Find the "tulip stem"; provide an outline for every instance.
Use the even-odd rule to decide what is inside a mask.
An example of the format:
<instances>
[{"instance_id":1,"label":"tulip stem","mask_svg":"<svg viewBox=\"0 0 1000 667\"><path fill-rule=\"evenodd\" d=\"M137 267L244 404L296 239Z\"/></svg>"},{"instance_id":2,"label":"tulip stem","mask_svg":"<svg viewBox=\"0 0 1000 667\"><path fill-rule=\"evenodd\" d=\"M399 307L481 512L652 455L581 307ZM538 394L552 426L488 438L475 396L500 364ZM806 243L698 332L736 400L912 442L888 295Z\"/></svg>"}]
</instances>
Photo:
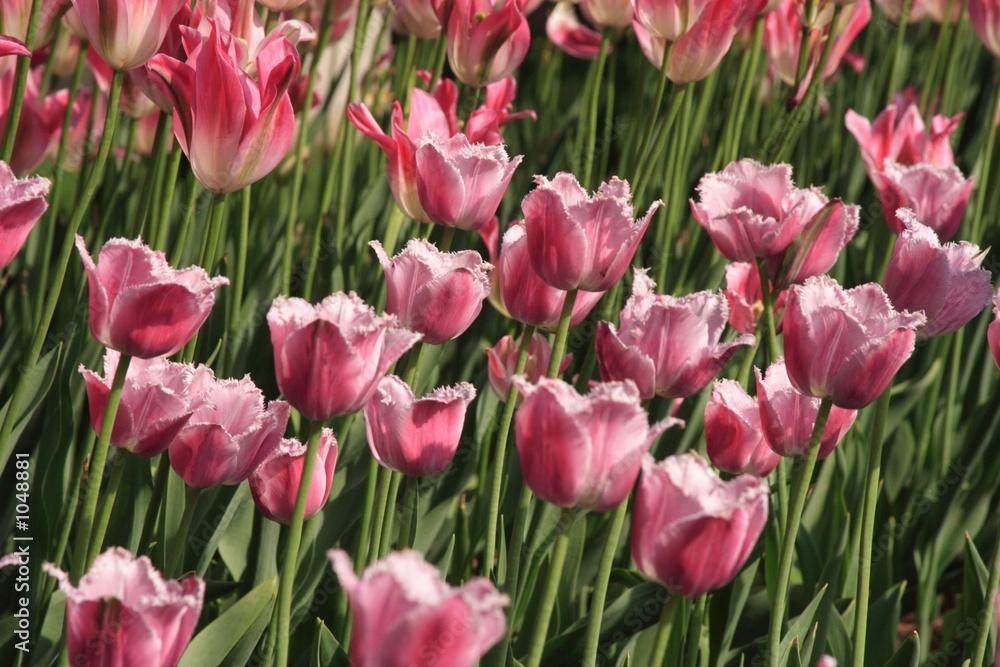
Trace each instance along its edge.
<instances>
[{"instance_id":1,"label":"tulip stem","mask_svg":"<svg viewBox=\"0 0 1000 667\"><path fill-rule=\"evenodd\" d=\"M612 517L610 532L603 550L595 583L595 587L589 613L583 663L585 667L596 667L601 628L608 585L611 571L628 508L628 503L627 499L618 506Z\"/></svg>"},{"instance_id":2,"label":"tulip stem","mask_svg":"<svg viewBox=\"0 0 1000 667\"><path fill-rule=\"evenodd\" d=\"M84 501L82 506L76 539L72 569L72 580L77 583L90 566L89 549L96 511L113 429L132 356L122 354L115 372L104 413L100 433L92 453Z\"/></svg>"},{"instance_id":3,"label":"tulip stem","mask_svg":"<svg viewBox=\"0 0 1000 667\"><path fill-rule=\"evenodd\" d=\"M655 161L656 157L664 151L672 127L684 103L687 91L690 86L678 85L673 90L668 101L665 117L656 134L655 138L651 138L651 147L649 160ZM649 178L655 170L642 159L636 169L636 172L632 181L634 201L641 200Z\"/></svg>"},{"instance_id":4,"label":"tulip stem","mask_svg":"<svg viewBox=\"0 0 1000 667\"><path fill-rule=\"evenodd\" d=\"M823 433L833 404L828 397L821 400L806 458L793 468L792 487L786 530L782 538L774 605L771 615L767 647L768 666L778 667L783 663L779 654L784 617L786 610L791 573L795 552L795 544L809 487L818 456Z\"/></svg>"},{"instance_id":5,"label":"tulip stem","mask_svg":"<svg viewBox=\"0 0 1000 667\"><path fill-rule=\"evenodd\" d=\"M445 227L439 247L440 252L445 253L449 252L452 245L455 234L456 227Z\"/></svg>"},{"instance_id":6,"label":"tulip stem","mask_svg":"<svg viewBox=\"0 0 1000 667\"><path fill-rule=\"evenodd\" d=\"M774 300L772 292L770 288L770 283L767 269L763 258L758 258L756 262L761 286L762 300L764 308L763 314L766 331L766 336L768 345L769 363L774 363L780 355L780 349L778 345L774 313Z\"/></svg>"},{"instance_id":7,"label":"tulip stem","mask_svg":"<svg viewBox=\"0 0 1000 667\"><path fill-rule=\"evenodd\" d=\"M863 667L865 659L865 648L868 619L872 550L872 544L879 487L884 432L887 419L891 388L891 381L876 402L875 413L869 437L869 446L864 494L857 582L857 594L855 600L855 624L853 658L851 664L855 667Z\"/></svg>"},{"instance_id":8,"label":"tulip stem","mask_svg":"<svg viewBox=\"0 0 1000 667\"><path fill-rule=\"evenodd\" d=\"M247 185L241 192L242 203L233 284L230 293L232 300L228 333L223 342L223 346L227 353L223 355L228 372L233 375L235 368L237 351L236 346L240 331L240 324L249 241L249 222L251 206L251 186Z\"/></svg>"},{"instance_id":9,"label":"tulip stem","mask_svg":"<svg viewBox=\"0 0 1000 667\"><path fill-rule=\"evenodd\" d=\"M199 265L211 273L216 260L216 256L223 223L226 197L226 193L213 193L208 214L208 223L205 227L199 259ZM182 351L182 359L187 363L191 363L195 356L199 333L197 330Z\"/></svg>"},{"instance_id":10,"label":"tulip stem","mask_svg":"<svg viewBox=\"0 0 1000 667\"><path fill-rule=\"evenodd\" d=\"M898 73L902 50L905 42L904 38L913 3L913 0L903 0L900 9L900 16L894 39L892 58L890 67L886 99L886 105L888 106L892 104L894 96L899 87L898 81L900 77Z\"/></svg>"},{"instance_id":11,"label":"tulip stem","mask_svg":"<svg viewBox=\"0 0 1000 667\"><path fill-rule=\"evenodd\" d=\"M526 667L539 667L550 622L551 617L555 604L570 541L570 529L574 520L574 514L569 510L564 509L561 516L559 528L549 566L548 576L543 593L538 618L532 635L528 658L525 663Z\"/></svg>"},{"instance_id":12,"label":"tulip stem","mask_svg":"<svg viewBox=\"0 0 1000 667\"><path fill-rule=\"evenodd\" d=\"M30 71L31 55L27 56L18 56L12 91L10 99L10 108L7 115L7 122L0 147L0 157L4 162L9 163L13 152L27 85L27 81ZM28 49L33 49L43 0L32 0L25 42ZM113 107L108 105L108 114L113 116L112 109L117 109L117 104Z\"/></svg>"},{"instance_id":13,"label":"tulip stem","mask_svg":"<svg viewBox=\"0 0 1000 667\"><path fill-rule=\"evenodd\" d=\"M501 491L505 471L506 451L511 426L518 397L518 388L512 382L508 389L506 401L496 436L492 479L490 489L490 497L484 562L486 577L491 577L494 566L496 539ZM535 329L533 325L526 325L522 333L514 375L522 374L526 366ZM508 553L508 558L517 556Z\"/></svg>"},{"instance_id":14,"label":"tulip stem","mask_svg":"<svg viewBox=\"0 0 1000 667\"><path fill-rule=\"evenodd\" d=\"M648 663L649 667L659 667L664 666L670 638L673 632L673 627L677 609L681 602L682 598L675 596L671 596L663 604L652 651L650 659Z\"/></svg>"},{"instance_id":15,"label":"tulip stem","mask_svg":"<svg viewBox=\"0 0 1000 667\"><path fill-rule=\"evenodd\" d=\"M159 209L153 212L155 216L154 220L156 232L154 239L154 248L166 252L167 240L170 227L170 214L172 207L180 165L184 153L177 145L169 153L169 166L163 170L159 191Z\"/></svg>"},{"instance_id":16,"label":"tulip stem","mask_svg":"<svg viewBox=\"0 0 1000 667\"><path fill-rule=\"evenodd\" d=\"M402 516L397 544L399 549L409 549L413 547L416 533L419 496L419 478L412 475L405 475L406 483L404 495Z\"/></svg>"},{"instance_id":17,"label":"tulip stem","mask_svg":"<svg viewBox=\"0 0 1000 667\"><path fill-rule=\"evenodd\" d=\"M972 241L979 243L983 222L983 214L987 193L990 189L989 184L990 171L994 148L996 140L998 120L1000 120L1000 86L994 86L994 95L993 114L988 115L988 128L986 141L981 158L981 168L978 181L979 185L976 195L974 214L972 221ZM1000 85L1000 75L996 79Z\"/></svg>"},{"instance_id":18,"label":"tulip stem","mask_svg":"<svg viewBox=\"0 0 1000 667\"><path fill-rule=\"evenodd\" d=\"M805 0L805 12L800 41L797 68L796 67L795 88L796 92L801 85L808 69L808 62L811 49L810 46L811 34L815 17L815 0ZM836 26L831 26L831 34L828 38L833 39L832 33Z\"/></svg>"},{"instance_id":19,"label":"tulip stem","mask_svg":"<svg viewBox=\"0 0 1000 667\"><path fill-rule=\"evenodd\" d=\"M670 57L674 42L670 42L665 48L661 64L660 75L644 129L637 141L636 150L631 166L637 176L644 166L644 158L652 143L654 126L659 113L661 104L666 88L668 80L667 72ZM636 177L632 178L632 184L636 182Z\"/></svg>"},{"instance_id":20,"label":"tulip stem","mask_svg":"<svg viewBox=\"0 0 1000 667\"><path fill-rule=\"evenodd\" d=\"M598 109L604 71L610 44L610 30L604 30L598 55L592 66L592 74L589 99L584 100L584 113L581 119L581 126L585 139L582 147L584 164L582 184L585 188L589 187L592 175L596 141Z\"/></svg>"},{"instance_id":21,"label":"tulip stem","mask_svg":"<svg viewBox=\"0 0 1000 667\"><path fill-rule=\"evenodd\" d=\"M558 327L552 349L552 354L547 371L547 378L556 378L559 374L559 370L566 351L567 342L571 319L572 314L578 291L577 289L568 290L563 306Z\"/></svg>"},{"instance_id":22,"label":"tulip stem","mask_svg":"<svg viewBox=\"0 0 1000 667\"><path fill-rule=\"evenodd\" d=\"M277 667L287 667L290 633L292 595L306 508L322 432L323 420L317 420L310 423L310 433L291 522L289 526L287 544L279 583L278 604L277 656L276 661Z\"/></svg>"},{"instance_id":23,"label":"tulip stem","mask_svg":"<svg viewBox=\"0 0 1000 667\"><path fill-rule=\"evenodd\" d=\"M374 563L378 558L383 527L392 479L392 470L380 466L379 475L378 495L373 516L373 520L367 560L368 564Z\"/></svg>"},{"instance_id":24,"label":"tulip stem","mask_svg":"<svg viewBox=\"0 0 1000 667\"><path fill-rule=\"evenodd\" d=\"M59 299L71 255L75 245L75 236L102 179L106 162L113 142L118 115L117 110L124 78L124 71L115 71L110 89L104 130L95 163L89 174L70 221L66 228L63 243L41 318L34 334L29 352L24 359L23 368L12 396L0 430L0 474L4 469L12 452L10 438L15 422L19 416L22 401L34 378L32 372L45 344L47 333ZM80 550L81 560L85 558L84 547ZM15 103L21 97L15 94Z\"/></svg>"},{"instance_id":25,"label":"tulip stem","mask_svg":"<svg viewBox=\"0 0 1000 667\"><path fill-rule=\"evenodd\" d=\"M96 523L93 527L87 559L87 563L92 563L100 552L107 529L125 466L126 460L125 453L117 449L109 455L112 457L111 465L112 471L107 487L101 497Z\"/></svg>"},{"instance_id":26,"label":"tulip stem","mask_svg":"<svg viewBox=\"0 0 1000 667\"><path fill-rule=\"evenodd\" d=\"M164 575L168 578L175 576L178 567L183 567L185 549L188 535L202 490L190 487L186 487L184 510L172 543L170 546L164 571Z\"/></svg>"},{"instance_id":27,"label":"tulip stem","mask_svg":"<svg viewBox=\"0 0 1000 667\"><path fill-rule=\"evenodd\" d=\"M169 476L170 467L168 451L164 451L159 458L153 483L152 492L146 511L139 543L136 555L144 555L150 544L164 493Z\"/></svg>"},{"instance_id":28,"label":"tulip stem","mask_svg":"<svg viewBox=\"0 0 1000 667\"><path fill-rule=\"evenodd\" d=\"M390 536L392 535L395 516L399 485L403 476L402 474L391 470L391 479L385 517L383 522L378 551L376 556L381 560L387 554L391 544Z\"/></svg>"},{"instance_id":29,"label":"tulip stem","mask_svg":"<svg viewBox=\"0 0 1000 667\"><path fill-rule=\"evenodd\" d=\"M993 621L994 604L1000 584L1000 526L998 526L995 546L988 579L986 595L982 614L978 618L979 623L970 667L982 667Z\"/></svg>"}]
</instances>

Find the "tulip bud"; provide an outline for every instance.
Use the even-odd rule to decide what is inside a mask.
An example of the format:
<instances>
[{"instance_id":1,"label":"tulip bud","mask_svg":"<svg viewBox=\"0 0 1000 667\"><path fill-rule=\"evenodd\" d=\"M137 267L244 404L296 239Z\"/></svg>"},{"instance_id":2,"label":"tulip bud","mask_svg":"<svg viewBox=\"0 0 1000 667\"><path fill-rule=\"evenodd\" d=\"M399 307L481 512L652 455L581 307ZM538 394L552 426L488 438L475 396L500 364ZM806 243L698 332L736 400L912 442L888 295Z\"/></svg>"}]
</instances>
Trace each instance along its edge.
<instances>
[{"instance_id":1,"label":"tulip bud","mask_svg":"<svg viewBox=\"0 0 1000 667\"><path fill-rule=\"evenodd\" d=\"M721 470L734 474L748 473L764 478L773 471L781 458L767 445L761 425L761 417L756 400L749 396L735 380L721 380L715 382L711 399L706 407L704 420L707 452L713 464Z\"/></svg>"},{"instance_id":2,"label":"tulip bud","mask_svg":"<svg viewBox=\"0 0 1000 667\"><path fill-rule=\"evenodd\" d=\"M286 524L291 523L302 477L305 462L306 446L295 439L285 439L249 476L249 484L254 502L260 512L270 520ZM308 519L321 511L329 498L338 454L338 445L331 429L323 428L318 445L316 463L309 483L309 489L304 518Z\"/></svg>"}]
</instances>

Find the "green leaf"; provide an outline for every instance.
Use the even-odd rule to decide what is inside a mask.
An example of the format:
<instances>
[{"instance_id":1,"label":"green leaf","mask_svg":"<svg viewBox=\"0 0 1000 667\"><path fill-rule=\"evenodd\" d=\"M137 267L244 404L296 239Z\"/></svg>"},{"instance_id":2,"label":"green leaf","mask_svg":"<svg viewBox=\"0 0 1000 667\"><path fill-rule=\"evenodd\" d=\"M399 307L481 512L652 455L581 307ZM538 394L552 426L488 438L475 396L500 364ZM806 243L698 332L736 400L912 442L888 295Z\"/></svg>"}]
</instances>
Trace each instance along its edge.
<instances>
[{"instance_id":1,"label":"green leaf","mask_svg":"<svg viewBox=\"0 0 1000 667\"><path fill-rule=\"evenodd\" d=\"M813 627L819 606L827 590L827 586L823 586L818 593L801 614L789 624L788 629L779 647L780 661L787 660L793 642L797 641L795 650L797 654L799 644L806 635Z\"/></svg>"},{"instance_id":2,"label":"green leaf","mask_svg":"<svg viewBox=\"0 0 1000 667\"><path fill-rule=\"evenodd\" d=\"M46 396L52 384L59 366L58 361L62 347L61 343L40 358L34 368L29 371L25 393L8 442L16 444L34 413ZM0 410L0 422L5 418L10 406L10 398Z\"/></svg>"},{"instance_id":3,"label":"green leaf","mask_svg":"<svg viewBox=\"0 0 1000 667\"><path fill-rule=\"evenodd\" d=\"M912 632L904 641L891 657L885 664L884 667L918 667L920 656L920 642L917 632Z\"/></svg>"},{"instance_id":4,"label":"green leaf","mask_svg":"<svg viewBox=\"0 0 1000 667\"><path fill-rule=\"evenodd\" d=\"M310 657L310 667L350 667L350 661L346 652L322 620L318 620L316 637Z\"/></svg>"},{"instance_id":5,"label":"green leaf","mask_svg":"<svg viewBox=\"0 0 1000 667\"><path fill-rule=\"evenodd\" d=\"M232 650L238 646L244 638L256 632L256 642L267 623L276 595L278 581L275 577L260 584L223 613L194 637L181 659L178 667L198 667L222 664ZM266 620L258 632L259 621L262 617Z\"/></svg>"},{"instance_id":6,"label":"green leaf","mask_svg":"<svg viewBox=\"0 0 1000 667\"><path fill-rule=\"evenodd\" d=\"M902 581L895 585L879 598L872 603L869 610L867 636L865 648L865 664L877 665L883 664L891 658L895 647L901 610L902 597L906 587L906 582Z\"/></svg>"}]
</instances>

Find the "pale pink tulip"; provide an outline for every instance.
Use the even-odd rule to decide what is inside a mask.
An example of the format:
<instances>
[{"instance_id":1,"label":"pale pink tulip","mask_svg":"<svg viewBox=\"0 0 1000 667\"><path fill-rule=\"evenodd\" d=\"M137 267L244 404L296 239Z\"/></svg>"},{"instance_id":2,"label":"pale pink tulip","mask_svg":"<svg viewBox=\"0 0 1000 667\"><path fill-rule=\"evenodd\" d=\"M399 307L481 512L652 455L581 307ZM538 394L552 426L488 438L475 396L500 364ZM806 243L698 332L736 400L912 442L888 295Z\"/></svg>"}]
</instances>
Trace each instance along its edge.
<instances>
[{"instance_id":1,"label":"pale pink tulip","mask_svg":"<svg viewBox=\"0 0 1000 667\"><path fill-rule=\"evenodd\" d=\"M89 42L105 62L115 70L129 70L144 65L157 52L170 26L171 20L183 4L185 0L165 0L136 2L129 0L73 0L73 4L78 11Z\"/></svg>"},{"instance_id":2,"label":"pale pink tulip","mask_svg":"<svg viewBox=\"0 0 1000 667\"><path fill-rule=\"evenodd\" d=\"M8 164L0 160L0 270L8 266L19 251L37 222L49 206L46 200L51 183L46 179L41 177L18 179Z\"/></svg>"},{"instance_id":3,"label":"pale pink tulip","mask_svg":"<svg viewBox=\"0 0 1000 667\"><path fill-rule=\"evenodd\" d=\"M492 389L501 402L506 402L519 353L520 342L510 335L506 335L494 346L486 350L488 377ZM529 383L536 384L546 373L551 357L551 348L546 337L537 331L532 337L523 374ZM559 375L565 372L573 358L573 354L566 354L560 364ZM523 397L518 396L518 402Z\"/></svg>"},{"instance_id":4,"label":"pale pink tulip","mask_svg":"<svg viewBox=\"0 0 1000 667\"><path fill-rule=\"evenodd\" d=\"M741 333L750 334L755 332L764 309L759 271L752 262L733 262L726 266L726 286L723 292L729 307L728 322L733 329ZM775 318L783 310L786 294L783 290L774 297L770 279L769 284L774 300Z\"/></svg>"},{"instance_id":5,"label":"pale pink tulip","mask_svg":"<svg viewBox=\"0 0 1000 667\"><path fill-rule=\"evenodd\" d=\"M23 44L26 40L33 0L0 0L0 34L17 40ZM42 4L39 15L35 38L32 48L38 50L48 44L53 38L62 16L70 6L70 0L39 0Z\"/></svg>"},{"instance_id":6,"label":"pale pink tulip","mask_svg":"<svg viewBox=\"0 0 1000 667\"><path fill-rule=\"evenodd\" d=\"M633 9L631 0L581 0L579 7L586 18L594 25L604 28L625 28L632 24Z\"/></svg>"},{"instance_id":7,"label":"pale pink tulip","mask_svg":"<svg viewBox=\"0 0 1000 667\"><path fill-rule=\"evenodd\" d=\"M295 439L286 439L249 475L249 485L254 502L259 511L270 520L286 524L291 523L302 477L305 462L306 446ZM304 518L308 519L322 510L330 495L338 453L338 444L331 430L324 427L320 436L315 467L310 480Z\"/></svg>"},{"instance_id":8,"label":"pale pink tulip","mask_svg":"<svg viewBox=\"0 0 1000 667\"><path fill-rule=\"evenodd\" d=\"M546 34L553 43L568 55L577 58L591 60L598 56L602 37L600 33L584 25L577 16L573 3L568 0L560 0L551 11L546 21Z\"/></svg>"},{"instance_id":9,"label":"pale pink tulip","mask_svg":"<svg viewBox=\"0 0 1000 667\"><path fill-rule=\"evenodd\" d=\"M983 44L995 57L1000 58L1000 0L968 0L966 4L969 16L969 20Z\"/></svg>"},{"instance_id":10,"label":"pale pink tulip","mask_svg":"<svg viewBox=\"0 0 1000 667\"><path fill-rule=\"evenodd\" d=\"M449 63L457 78L467 85L477 87L497 82L512 74L525 58L530 44L530 31L520 1L513 0L453 0L447 23L447 47Z\"/></svg>"},{"instance_id":11,"label":"pale pink tulip","mask_svg":"<svg viewBox=\"0 0 1000 667\"><path fill-rule=\"evenodd\" d=\"M413 35L422 40L436 40L441 36L442 25L435 9L433 0L395 0L392 5L394 9L392 13L392 25L395 32L404 35Z\"/></svg>"},{"instance_id":12,"label":"pale pink tulip","mask_svg":"<svg viewBox=\"0 0 1000 667\"><path fill-rule=\"evenodd\" d=\"M747 473L762 477L769 475L780 461L780 457L769 447L762 431L761 416L756 400L748 395L738 382L727 379L714 382L711 398L705 409L704 423L707 454L714 465L721 470L733 474Z\"/></svg>"},{"instance_id":13,"label":"pale pink tulip","mask_svg":"<svg viewBox=\"0 0 1000 667\"><path fill-rule=\"evenodd\" d=\"M728 318L728 307L724 296L705 291L678 298L668 295L655 295L655 284L644 271L636 270L633 282L633 293L620 314L618 329L604 320L599 323L595 341L601 377L606 381L630 379L636 383L644 400L659 395L674 398L690 396L705 387L740 347L754 344L754 335L744 334L727 343L720 342Z\"/></svg>"},{"instance_id":14,"label":"pale pink tulip","mask_svg":"<svg viewBox=\"0 0 1000 667\"><path fill-rule=\"evenodd\" d=\"M884 170L874 174L873 180L879 192L883 209L888 226L894 233L901 234L905 227L903 220L895 213L900 209L910 209L922 223L932 228L940 238L946 241L954 237L962 223L973 185L972 179L966 179L955 165L940 167L927 163L920 163L910 166L902 166L888 159Z\"/></svg>"},{"instance_id":15,"label":"pale pink tulip","mask_svg":"<svg viewBox=\"0 0 1000 667\"><path fill-rule=\"evenodd\" d=\"M63 89L43 96L39 94L43 76L42 68L36 67L29 72L20 119L9 164L15 174L22 176L35 171L50 152L54 151L61 135L62 121L68 101L68 90ZM14 89L15 67L9 67L0 74L0 127L6 127ZM74 108L82 108L86 102L80 98L89 96L80 94ZM74 113L73 120L78 121L80 116Z\"/></svg>"}]
</instances>

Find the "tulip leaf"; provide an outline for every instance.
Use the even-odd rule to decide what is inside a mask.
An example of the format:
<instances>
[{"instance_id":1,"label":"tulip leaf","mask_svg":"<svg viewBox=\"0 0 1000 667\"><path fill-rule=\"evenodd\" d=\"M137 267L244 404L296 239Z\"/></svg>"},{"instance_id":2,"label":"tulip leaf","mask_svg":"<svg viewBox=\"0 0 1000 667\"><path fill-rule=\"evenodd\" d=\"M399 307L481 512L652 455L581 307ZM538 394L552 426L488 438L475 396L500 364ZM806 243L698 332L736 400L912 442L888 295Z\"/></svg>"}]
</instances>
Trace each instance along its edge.
<instances>
[{"instance_id":1,"label":"tulip leaf","mask_svg":"<svg viewBox=\"0 0 1000 667\"><path fill-rule=\"evenodd\" d=\"M818 609L827 591L828 586L823 586L812 600L799 616L789 623L787 631L779 646L780 663L786 660L794 641L795 643L795 652L798 653L798 645L814 625Z\"/></svg>"},{"instance_id":2,"label":"tulip leaf","mask_svg":"<svg viewBox=\"0 0 1000 667\"><path fill-rule=\"evenodd\" d=\"M313 650L310 655L310 667L350 667L350 661L346 652L322 620L317 620L317 630Z\"/></svg>"},{"instance_id":3,"label":"tulip leaf","mask_svg":"<svg viewBox=\"0 0 1000 667\"><path fill-rule=\"evenodd\" d=\"M731 585L726 587L714 594L710 610L712 617L709 625L711 644L711 654L717 656L716 667L721 667L723 659L730 649L745 606L751 592L761 560L757 558L751 562L736 576ZM713 632L716 628L721 629L721 633L717 630Z\"/></svg>"},{"instance_id":4,"label":"tulip leaf","mask_svg":"<svg viewBox=\"0 0 1000 667\"><path fill-rule=\"evenodd\" d=\"M218 665L223 663L234 649L243 644L244 638L257 634L252 643L256 643L267 624L276 595L278 582L276 576L259 585L221 614L193 638L179 663L179 667L199 667L205 665Z\"/></svg>"},{"instance_id":5,"label":"tulip leaf","mask_svg":"<svg viewBox=\"0 0 1000 667\"><path fill-rule=\"evenodd\" d=\"M985 598L988 578L988 570L970 536L966 534L963 564L963 596L966 618L974 618L983 606L983 602Z\"/></svg>"},{"instance_id":6,"label":"tulip leaf","mask_svg":"<svg viewBox=\"0 0 1000 667\"><path fill-rule=\"evenodd\" d=\"M853 620L849 626L846 619L840 613L832 613L827 628L827 644L829 645L830 651L834 656L850 656L853 652L853 642L852 638L853 626ZM854 608L852 600L850 610Z\"/></svg>"},{"instance_id":7,"label":"tulip leaf","mask_svg":"<svg viewBox=\"0 0 1000 667\"><path fill-rule=\"evenodd\" d=\"M199 559L196 570L199 576L204 576L216 551L234 579L239 580L245 570L248 560L248 547L252 540L254 505L251 499L248 485L240 485L225 507L217 506L216 526L210 533ZM206 526L202 531L207 533L210 527Z\"/></svg>"},{"instance_id":8,"label":"tulip leaf","mask_svg":"<svg viewBox=\"0 0 1000 667\"><path fill-rule=\"evenodd\" d=\"M920 642L917 632L912 632L904 641L891 657L884 665L884 667L917 667L920 659Z\"/></svg>"},{"instance_id":9,"label":"tulip leaf","mask_svg":"<svg viewBox=\"0 0 1000 667\"><path fill-rule=\"evenodd\" d=\"M896 644L899 620L901 615L902 598L906 587L905 579L892 587L870 605L868 619L867 640L865 646L865 664L876 665L883 664L891 658Z\"/></svg>"},{"instance_id":10,"label":"tulip leaf","mask_svg":"<svg viewBox=\"0 0 1000 667\"><path fill-rule=\"evenodd\" d=\"M16 416L9 442L16 443L24 431L34 413L46 396L52 384L59 366L58 361L62 346L61 342L39 359L34 368L29 371L24 398ZM5 419L10 406L9 399L0 410L0 421ZM6 461L2 461L0 465L1 470ZM18 370L24 373L24 368Z\"/></svg>"}]
</instances>

